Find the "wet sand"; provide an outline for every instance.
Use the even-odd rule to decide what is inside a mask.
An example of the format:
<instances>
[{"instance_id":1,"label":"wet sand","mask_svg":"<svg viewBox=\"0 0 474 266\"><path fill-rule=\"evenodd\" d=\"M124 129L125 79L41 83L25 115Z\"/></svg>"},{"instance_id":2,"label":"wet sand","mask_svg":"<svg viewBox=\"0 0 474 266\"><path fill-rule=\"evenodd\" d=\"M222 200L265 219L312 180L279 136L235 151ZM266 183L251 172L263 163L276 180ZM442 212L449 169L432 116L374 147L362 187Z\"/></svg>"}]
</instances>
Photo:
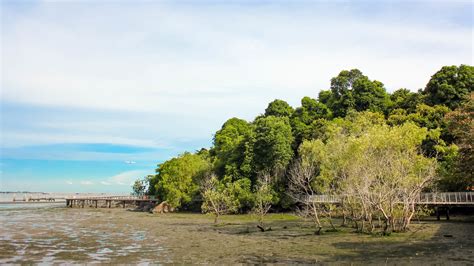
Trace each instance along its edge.
<instances>
[{"instance_id":1,"label":"wet sand","mask_svg":"<svg viewBox=\"0 0 474 266\"><path fill-rule=\"evenodd\" d=\"M123 209L82 209L52 208L46 209L0 211L0 263L88 263L92 262L115 263L257 263L309 263L328 262L366 264L413 264L417 263L430 264L474 264L474 221L473 217L438 222L429 220L415 223L410 232L383 237L352 233L352 228L345 228L340 232L315 235L310 225L288 214L276 214L268 216L268 226L272 226L272 231L261 232L256 228L254 219L248 215L225 216L217 226L213 224L213 217L200 214L153 214L127 211Z\"/></svg>"}]
</instances>

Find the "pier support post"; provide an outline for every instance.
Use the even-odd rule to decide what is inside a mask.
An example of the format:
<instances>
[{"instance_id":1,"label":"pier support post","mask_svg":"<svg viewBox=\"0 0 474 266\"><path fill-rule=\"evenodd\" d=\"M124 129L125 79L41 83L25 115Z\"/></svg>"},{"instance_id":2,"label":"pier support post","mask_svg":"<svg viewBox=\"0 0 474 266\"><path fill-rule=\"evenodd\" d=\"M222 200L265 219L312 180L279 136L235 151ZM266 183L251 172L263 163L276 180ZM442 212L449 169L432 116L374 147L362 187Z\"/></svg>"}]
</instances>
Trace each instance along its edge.
<instances>
[{"instance_id":1,"label":"pier support post","mask_svg":"<svg viewBox=\"0 0 474 266\"><path fill-rule=\"evenodd\" d=\"M449 207L447 207L446 210L446 219L449 220L450 220L449 211Z\"/></svg>"},{"instance_id":2,"label":"pier support post","mask_svg":"<svg viewBox=\"0 0 474 266\"><path fill-rule=\"evenodd\" d=\"M440 220L440 216L439 207L435 207L435 211L438 222Z\"/></svg>"}]
</instances>

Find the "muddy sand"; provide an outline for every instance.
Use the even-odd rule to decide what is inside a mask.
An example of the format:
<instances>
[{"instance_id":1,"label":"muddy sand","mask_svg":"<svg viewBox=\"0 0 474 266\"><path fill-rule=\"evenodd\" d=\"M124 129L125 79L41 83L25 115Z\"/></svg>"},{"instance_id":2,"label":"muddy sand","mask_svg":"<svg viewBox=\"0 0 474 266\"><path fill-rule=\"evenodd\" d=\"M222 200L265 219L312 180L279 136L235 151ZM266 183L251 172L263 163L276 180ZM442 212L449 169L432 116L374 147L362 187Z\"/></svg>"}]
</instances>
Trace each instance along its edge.
<instances>
[{"instance_id":1,"label":"muddy sand","mask_svg":"<svg viewBox=\"0 0 474 266\"><path fill-rule=\"evenodd\" d=\"M209 263L221 264L242 263L296 263L311 264L321 262L368 264L474 264L474 217L455 217L450 221L435 221L431 219L415 223L410 232L383 237L353 233L351 228L345 228L340 231L316 236L308 223L288 214L273 214L268 216L267 225L273 231L261 232L256 227L255 219L248 215L224 216L218 225L213 225L213 217L200 214L177 213L171 214L154 214L127 211L123 209L82 209L52 208L50 209L7 211L0 212L0 263L88 263L92 262L113 263Z\"/></svg>"}]
</instances>

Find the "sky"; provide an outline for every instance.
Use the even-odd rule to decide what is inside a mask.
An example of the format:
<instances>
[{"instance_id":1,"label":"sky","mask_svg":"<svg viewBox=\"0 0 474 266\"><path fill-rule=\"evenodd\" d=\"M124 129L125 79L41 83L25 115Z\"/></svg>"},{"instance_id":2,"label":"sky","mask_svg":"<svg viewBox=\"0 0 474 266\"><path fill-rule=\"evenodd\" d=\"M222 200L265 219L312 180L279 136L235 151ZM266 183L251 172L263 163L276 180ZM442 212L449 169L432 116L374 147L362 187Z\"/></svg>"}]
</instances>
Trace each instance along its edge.
<instances>
[{"instance_id":1,"label":"sky","mask_svg":"<svg viewBox=\"0 0 474 266\"><path fill-rule=\"evenodd\" d=\"M239 117L250 121L264 110L269 102L280 98L297 107L303 96L317 97L319 91L329 88L330 79L343 70L357 68L370 78L382 81L389 92L403 87L414 91L424 87L431 76L444 65L473 64L473 3L469 1L173 1L80 0L60 1L17 1L1 0L0 191L95 192L131 192L130 184L136 179L154 173L157 164L186 151L192 151L211 146L213 134L230 117Z\"/></svg>"}]
</instances>

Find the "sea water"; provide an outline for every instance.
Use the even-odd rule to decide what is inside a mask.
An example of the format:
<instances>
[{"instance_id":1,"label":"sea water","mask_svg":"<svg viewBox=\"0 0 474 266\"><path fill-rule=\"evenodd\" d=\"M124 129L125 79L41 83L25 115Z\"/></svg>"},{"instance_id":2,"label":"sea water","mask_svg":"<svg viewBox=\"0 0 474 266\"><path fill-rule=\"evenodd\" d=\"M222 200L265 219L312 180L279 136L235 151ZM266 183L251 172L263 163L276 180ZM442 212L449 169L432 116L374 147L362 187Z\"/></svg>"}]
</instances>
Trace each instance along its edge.
<instances>
[{"instance_id":1,"label":"sea water","mask_svg":"<svg viewBox=\"0 0 474 266\"><path fill-rule=\"evenodd\" d=\"M146 263L145 254L156 254L159 249L155 244L150 245L155 242L146 238L146 233L136 228L119 226L110 220L108 211L97 209L67 209L64 201L41 203L10 203L13 199L12 193L1 193L1 201L6 203L0 204L0 264L17 263L79 263L120 261L119 257L128 258L124 261L132 261L136 263ZM86 196L85 193L49 193L45 194L31 193L16 193L16 195L36 197L73 197ZM88 196L106 196L105 194L87 193Z\"/></svg>"}]
</instances>

